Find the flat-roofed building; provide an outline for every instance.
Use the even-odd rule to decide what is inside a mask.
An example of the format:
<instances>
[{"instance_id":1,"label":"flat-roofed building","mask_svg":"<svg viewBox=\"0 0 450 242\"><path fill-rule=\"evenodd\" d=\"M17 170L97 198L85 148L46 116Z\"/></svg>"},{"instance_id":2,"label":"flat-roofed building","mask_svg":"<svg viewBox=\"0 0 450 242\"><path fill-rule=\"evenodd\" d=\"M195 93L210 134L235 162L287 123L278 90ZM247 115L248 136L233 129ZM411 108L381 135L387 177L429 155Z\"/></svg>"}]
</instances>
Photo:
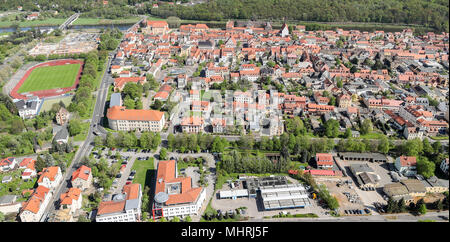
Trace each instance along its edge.
<instances>
[{"instance_id":1,"label":"flat-roofed building","mask_svg":"<svg viewBox=\"0 0 450 242\"><path fill-rule=\"evenodd\" d=\"M360 161L379 162L387 162L387 159L385 155L378 153L365 153L347 152L339 152L339 154L338 154L341 159L347 161Z\"/></svg>"},{"instance_id":2,"label":"flat-roofed building","mask_svg":"<svg viewBox=\"0 0 450 242\"><path fill-rule=\"evenodd\" d=\"M409 203L413 201L413 199L411 195L410 196L407 187L400 183L392 183L390 184L386 184L383 189L384 193L389 197L397 201L401 199L402 198L404 199L405 203Z\"/></svg>"},{"instance_id":3,"label":"flat-roofed building","mask_svg":"<svg viewBox=\"0 0 450 242\"><path fill-rule=\"evenodd\" d=\"M110 128L114 130L125 131L137 130L142 131L146 131L159 132L163 129L165 122L164 112L153 110L145 110L127 109L121 106L115 106L108 109L106 117L107 116Z\"/></svg>"},{"instance_id":4,"label":"flat-roofed building","mask_svg":"<svg viewBox=\"0 0 450 242\"><path fill-rule=\"evenodd\" d=\"M426 192L426 190L424 184L420 181L416 179L406 179L401 181L402 184L405 185L408 190L410 196L417 197L425 196Z\"/></svg>"},{"instance_id":5,"label":"flat-roofed building","mask_svg":"<svg viewBox=\"0 0 450 242\"><path fill-rule=\"evenodd\" d=\"M427 193L443 193L447 191L449 191L449 185L448 180L444 180L439 179L435 176L429 177L431 178L426 179L420 175L415 176L418 180L422 182L422 183L425 187Z\"/></svg>"},{"instance_id":6,"label":"flat-roofed building","mask_svg":"<svg viewBox=\"0 0 450 242\"><path fill-rule=\"evenodd\" d=\"M296 208L303 208L312 204L309 198L308 193L304 187L300 184L286 184L284 185L264 186L259 188L261 197L265 210L283 209Z\"/></svg>"},{"instance_id":7,"label":"flat-roofed building","mask_svg":"<svg viewBox=\"0 0 450 242\"><path fill-rule=\"evenodd\" d=\"M237 190L232 190L220 191L219 194L220 199L234 199L244 197L248 197L249 194L247 189L241 189Z\"/></svg>"}]
</instances>

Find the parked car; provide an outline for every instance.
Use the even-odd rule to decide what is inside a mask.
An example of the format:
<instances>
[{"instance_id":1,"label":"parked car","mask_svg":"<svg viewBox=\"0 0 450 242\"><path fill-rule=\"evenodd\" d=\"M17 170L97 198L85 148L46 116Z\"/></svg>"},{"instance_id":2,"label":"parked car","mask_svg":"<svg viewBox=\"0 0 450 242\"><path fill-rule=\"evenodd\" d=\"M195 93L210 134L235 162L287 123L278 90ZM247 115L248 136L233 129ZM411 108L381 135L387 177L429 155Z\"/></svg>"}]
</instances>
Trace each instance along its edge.
<instances>
[{"instance_id":1,"label":"parked car","mask_svg":"<svg viewBox=\"0 0 450 242\"><path fill-rule=\"evenodd\" d=\"M122 175L120 173L116 175L116 178L121 178Z\"/></svg>"},{"instance_id":2,"label":"parked car","mask_svg":"<svg viewBox=\"0 0 450 242\"><path fill-rule=\"evenodd\" d=\"M131 181L127 181L126 184L127 185L131 184L133 182Z\"/></svg>"}]
</instances>

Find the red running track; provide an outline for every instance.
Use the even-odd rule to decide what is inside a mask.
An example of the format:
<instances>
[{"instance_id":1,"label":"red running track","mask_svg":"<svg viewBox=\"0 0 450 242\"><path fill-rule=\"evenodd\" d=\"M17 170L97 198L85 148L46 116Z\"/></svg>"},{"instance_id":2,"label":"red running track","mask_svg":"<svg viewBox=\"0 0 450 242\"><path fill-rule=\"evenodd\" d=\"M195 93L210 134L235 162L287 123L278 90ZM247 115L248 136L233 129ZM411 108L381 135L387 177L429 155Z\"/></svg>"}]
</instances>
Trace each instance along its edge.
<instances>
[{"instance_id":1,"label":"red running track","mask_svg":"<svg viewBox=\"0 0 450 242\"><path fill-rule=\"evenodd\" d=\"M67 93L75 89L78 85L81 74L83 67L84 62L80 60L65 59L63 60L59 60L47 62L36 65L29 69L27 71L10 93L10 96L15 99L22 99L26 100L29 98L25 94L31 94L40 98L50 97L57 96ZM60 88L44 90L29 92L20 94L18 91L21 86L29 76L34 69L39 67L46 66L51 66L64 65L67 64L80 64L80 68L77 75L74 85L70 87L64 88Z\"/></svg>"}]
</instances>

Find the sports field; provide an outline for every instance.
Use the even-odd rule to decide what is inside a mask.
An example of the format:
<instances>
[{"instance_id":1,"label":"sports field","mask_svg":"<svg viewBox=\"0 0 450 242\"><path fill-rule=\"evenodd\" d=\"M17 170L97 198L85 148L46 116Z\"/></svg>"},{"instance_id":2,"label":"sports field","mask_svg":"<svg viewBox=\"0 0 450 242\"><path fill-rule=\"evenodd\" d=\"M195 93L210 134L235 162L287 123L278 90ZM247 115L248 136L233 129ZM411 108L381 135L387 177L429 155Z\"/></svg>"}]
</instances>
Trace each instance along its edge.
<instances>
[{"instance_id":1,"label":"sports field","mask_svg":"<svg viewBox=\"0 0 450 242\"><path fill-rule=\"evenodd\" d=\"M38 91L61 88L65 88L73 86L75 82L80 68L80 64L67 64L63 65L47 66L42 66L34 69L26 79L17 92L19 93Z\"/></svg>"}]
</instances>

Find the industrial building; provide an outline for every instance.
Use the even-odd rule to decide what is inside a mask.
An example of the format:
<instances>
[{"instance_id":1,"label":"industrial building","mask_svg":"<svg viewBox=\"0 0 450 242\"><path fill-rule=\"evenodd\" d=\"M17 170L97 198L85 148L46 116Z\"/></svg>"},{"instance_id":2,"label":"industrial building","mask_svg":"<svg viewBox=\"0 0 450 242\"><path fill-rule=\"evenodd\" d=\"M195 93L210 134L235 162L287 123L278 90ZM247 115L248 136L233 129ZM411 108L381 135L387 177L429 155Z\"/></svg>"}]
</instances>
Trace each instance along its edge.
<instances>
[{"instance_id":1,"label":"industrial building","mask_svg":"<svg viewBox=\"0 0 450 242\"><path fill-rule=\"evenodd\" d=\"M243 197L248 197L249 195L248 190L244 189L240 189L238 190L232 190L220 191L219 194L220 199L235 199Z\"/></svg>"},{"instance_id":2,"label":"industrial building","mask_svg":"<svg viewBox=\"0 0 450 242\"><path fill-rule=\"evenodd\" d=\"M375 188L379 185L379 181L382 179L374 172L375 171L366 164L352 164L351 166L350 164L350 169L353 174L355 177L358 184L360 188Z\"/></svg>"},{"instance_id":3,"label":"industrial building","mask_svg":"<svg viewBox=\"0 0 450 242\"><path fill-rule=\"evenodd\" d=\"M228 190L219 192L220 199L225 199L229 198L234 199L242 197L256 198L262 202L265 210L285 209L294 208L302 208L311 205L311 202L309 198L308 192L304 186L300 184L289 184L285 176L271 176L270 177L254 178L239 178L242 180L244 189Z\"/></svg>"},{"instance_id":4,"label":"industrial building","mask_svg":"<svg viewBox=\"0 0 450 242\"><path fill-rule=\"evenodd\" d=\"M378 153L365 153L345 152L340 152L339 155L340 158L345 161L360 161L379 162L387 162L387 159L385 155Z\"/></svg>"},{"instance_id":5,"label":"industrial building","mask_svg":"<svg viewBox=\"0 0 450 242\"><path fill-rule=\"evenodd\" d=\"M308 197L308 193L304 187L300 184L287 184L285 185L277 185L260 187L260 193L263 204L265 210L283 209L296 208L302 208L311 205L311 201Z\"/></svg>"}]
</instances>

